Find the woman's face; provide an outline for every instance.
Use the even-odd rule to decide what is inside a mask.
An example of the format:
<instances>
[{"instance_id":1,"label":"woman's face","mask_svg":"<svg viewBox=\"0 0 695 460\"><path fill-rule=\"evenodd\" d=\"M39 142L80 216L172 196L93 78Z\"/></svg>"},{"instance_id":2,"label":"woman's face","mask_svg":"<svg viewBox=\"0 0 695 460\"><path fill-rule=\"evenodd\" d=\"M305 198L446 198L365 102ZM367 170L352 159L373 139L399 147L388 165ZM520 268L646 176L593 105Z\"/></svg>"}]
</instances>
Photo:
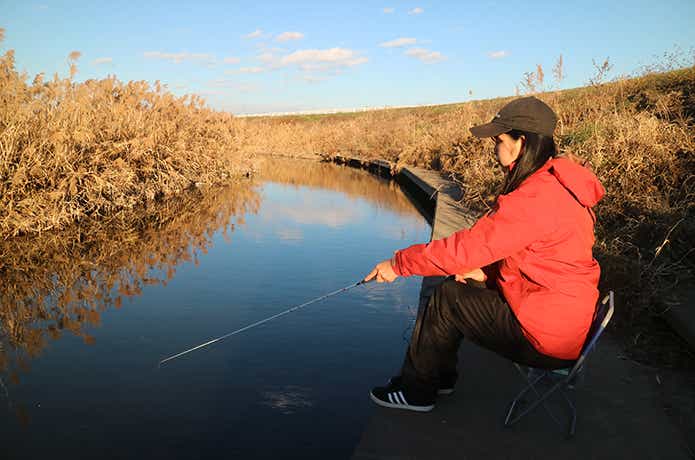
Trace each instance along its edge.
<instances>
[{"instance_id":1,"label":"woman's face","mask_svg":"<svg viewBox=\"0 0 695 460\"><path fill-rule=\"evenodd\" d=\"M518 139L514 139L508 134L504 133L492 138L495 144L495 153L499 162L503 167L507 167L515 161L516 161L519 156L525 140L524 136L522 136Z\"/></svg>"}]
</instances>

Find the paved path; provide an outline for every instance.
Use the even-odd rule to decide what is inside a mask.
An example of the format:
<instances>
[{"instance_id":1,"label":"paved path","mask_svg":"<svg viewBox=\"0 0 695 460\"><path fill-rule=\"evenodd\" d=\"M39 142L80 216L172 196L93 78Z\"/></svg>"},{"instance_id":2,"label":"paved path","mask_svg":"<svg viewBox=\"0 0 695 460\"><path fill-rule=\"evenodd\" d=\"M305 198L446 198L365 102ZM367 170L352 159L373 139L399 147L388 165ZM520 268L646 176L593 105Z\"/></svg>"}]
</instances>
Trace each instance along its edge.
<instances>
[{"instance_id":1,"label":"paved path","mask_svg":"<svg viewBox=\"0 0 695 460\"><path fill-rule=\"evenodd\" d=\"M602 340L588 364L586 379L577 390L578 419L576 436L566 441L564 433L541 409L529 415L512 428L503 428L503 421L508 403L520 388L522 380L509 362L491 352L464 341L459 354L462 376L453 395L439 398L434 411L423 414L376 407L354 452L353 460L420 459L564 459L689 459L687 449L681 436L658 405L658 385L654 374L626 360L619 359L619 348L609 340ZM551 406L560 416L562 407L554 402ZM384 379L393 372L393 368L385 369Z\"/></svg>"},{"instance_id":2,"label":"paved path","mask_svg":"<svg viewBox=\"0 0 695 460\"><path fill-rule=\"evenodd\" d=\"M354 452L353 460L410 459L621 459L684 459L693 458L682 436L666 415L659 403L659 384L656 374L622 357L618 345L605 334L590 358L585 381L577 389L577 433L573 439L565 440L565 429L557 427L541 408L510 428L503 428L503 420L509 402L522 386L521 378L509 361L468 342L464 342L459 353L459 369L462 375L454 395L440 397L433 412L422 414L376 407ZM408 167L401 171L400 178L404 178L412 193L435 200L432 238L440 238L472 224L472 215L455 203L461 198L458 188L437 173L419 168ZM421 303L441 278L424 278ZM384 382L396 370L398 363L384 364ZM551 406L560 418L564 407L552 400ZM371 166L384 169L391 165L378 161Z\"/></svg>"}]
</instances>

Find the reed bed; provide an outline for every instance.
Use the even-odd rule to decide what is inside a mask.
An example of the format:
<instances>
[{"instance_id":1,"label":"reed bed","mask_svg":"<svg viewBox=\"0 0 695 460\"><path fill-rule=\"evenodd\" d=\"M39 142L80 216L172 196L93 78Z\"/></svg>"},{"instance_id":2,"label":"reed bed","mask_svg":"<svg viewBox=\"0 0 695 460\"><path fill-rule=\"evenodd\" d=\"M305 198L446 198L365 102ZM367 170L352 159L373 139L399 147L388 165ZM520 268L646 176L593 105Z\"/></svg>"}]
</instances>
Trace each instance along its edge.
<instances>
[{"instance_id":1,"label":"reed bed","mask_svg":"<svg viewBox=\"0 0 695 460\"><path fill-rule=\"evenodd\" d=\"M197 96L175 97L158 83L151 85L142 81L124 83L114 77L78 83L74 81L79 53L74 51L68 56L69 76L61 79L57 74L48 80L40 73L29 83L28 77L15 69L14 53L11 49L0 58L0 239L25 234L33 234L61 228L87 217L108 216L179 193L196 185L228 182L253 171L252 159L240 152L234 123L230 114L213 111Z\"/></svg>"},{"instance_id":2,"label":"reed bed","mask_svg":"<svg viewBox=\"0 0 695 460\"><path fill-rule=\"evenodd\" d=\"M596 208L598 216L596 254L603 268L601 288L616 290L620 301L617 323L629 334L631 346L649 346L652 338L640 325L662 315L672 305L674 292L692 284L695 274L695 251L692 236L695 232L695 66L664 72L647 72L641 76L602 83L602 73L587 87L563 91L536 92L536 96L550 104L560 116L556 139L562 153L572 153L588 160L609 193ZM472 137L467 129L472 125L488 121L508 99L501 98L453 105L322 116L236 119L247 153L274 152L299 156L318 154L328 159L337 156L390 160L398 165L416 165L445 171L462 184L466 204L482 212L490 206L502 179L489 142ZM688 353L675 347L671 351L676 354Z\"/></svg>"},{"instance_id":3,"label":"reed bed","mask_svg":"<svg viewBox=\"0 0 695 460\"><path fill-rule=\"evenodd\" d=\"M75 222L126 217L136 209L145 209L197 185L233 182L256 171L259 154L279 154L298 157L321 156L327 159L337 156L392 160L397 166L414 165L443 170L462 184L466 205L482 213L491 205L502 178L487 142L469 136L468 127L488 120L508 99L503 98L442 106L320 116L237 118L210 109L197 96L173 97L162 85L143 82L121 82L114 77L77 83L74 78L80 53L68 55L69 77L37 75L32 81L16 71L13 50L0 57L0 240L66 228ZM606 60L586 87L563 91L545 91L542 68L525 74L520 88L548 102L560 116L556 139L562 152L587 158L609 193L598 206L597 255L603 268L601 287L616 289L621 300L617 323L626 327L636 343L651 340L634 327L647 318L658 317L671 306L672 294L695 279L695 253L692 236L695 232L695 66L654 65L641 76L604 83L609 64ZM563 72L561 59L554 73L560 82Z\"/></svg>"}]
</instances>

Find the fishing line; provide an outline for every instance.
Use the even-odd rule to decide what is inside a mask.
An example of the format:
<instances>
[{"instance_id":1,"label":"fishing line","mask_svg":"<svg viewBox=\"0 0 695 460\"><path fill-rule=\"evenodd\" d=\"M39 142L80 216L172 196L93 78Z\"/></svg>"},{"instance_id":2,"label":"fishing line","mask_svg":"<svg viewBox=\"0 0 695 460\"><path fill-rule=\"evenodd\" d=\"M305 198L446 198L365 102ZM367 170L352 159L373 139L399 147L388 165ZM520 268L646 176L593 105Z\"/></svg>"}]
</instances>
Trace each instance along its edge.
<instances>
[{"instance_id":1,"label":"fishing line","mask_svg":"<svg viewBox=\"0 0 695 460\"><path fill-rule=\"evenodd\" d=\"M246 326L216 338L210 340L194 347L166 358L160 361L158 366L196 350L200 349L234 335L245 331L269 321L300 309L314 303L366 283L370 282L376 278L373 278L368 281L363 280L337 290L321 296L299 305L295 306L284 311Z\"/></svg>"}]
</instances>

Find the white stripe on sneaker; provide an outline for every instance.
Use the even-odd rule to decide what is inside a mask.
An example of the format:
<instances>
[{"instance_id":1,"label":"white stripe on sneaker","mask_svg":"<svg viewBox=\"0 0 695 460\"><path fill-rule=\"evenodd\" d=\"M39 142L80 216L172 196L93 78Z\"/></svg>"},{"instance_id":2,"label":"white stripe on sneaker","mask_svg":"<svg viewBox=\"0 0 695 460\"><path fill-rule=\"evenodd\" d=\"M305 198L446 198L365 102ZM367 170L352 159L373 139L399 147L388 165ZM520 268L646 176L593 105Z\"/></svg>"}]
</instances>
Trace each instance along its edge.
<instances>
[{"instance_id":1,"label":"white stripe on sneaker","mask_svg":"<svg viewBox=\"0 0 695 460\"><path fill-rule=\"evenodd\" d=\"M422 405L411 405L406 401L402 392L385 392L380 396L376 396L373 389L370 393L371 400L378 405L389 408L404 409L421 412L428 412L434 408L434 404ZM376 390L380 390L378 387Z\"/></svg>"},{"instance_id":2,"label":"white stripe on sneaker","mask_svg":"<svg viewBox=\"0 0 695 460\"><path fill-rule=\"evenodd\" d=\"M403 391L399 391L398 394L400 396L400 400L401 398L403 404L408 405L407 401L406 401L402 392Z\"/></svg>"}]
</instances>

